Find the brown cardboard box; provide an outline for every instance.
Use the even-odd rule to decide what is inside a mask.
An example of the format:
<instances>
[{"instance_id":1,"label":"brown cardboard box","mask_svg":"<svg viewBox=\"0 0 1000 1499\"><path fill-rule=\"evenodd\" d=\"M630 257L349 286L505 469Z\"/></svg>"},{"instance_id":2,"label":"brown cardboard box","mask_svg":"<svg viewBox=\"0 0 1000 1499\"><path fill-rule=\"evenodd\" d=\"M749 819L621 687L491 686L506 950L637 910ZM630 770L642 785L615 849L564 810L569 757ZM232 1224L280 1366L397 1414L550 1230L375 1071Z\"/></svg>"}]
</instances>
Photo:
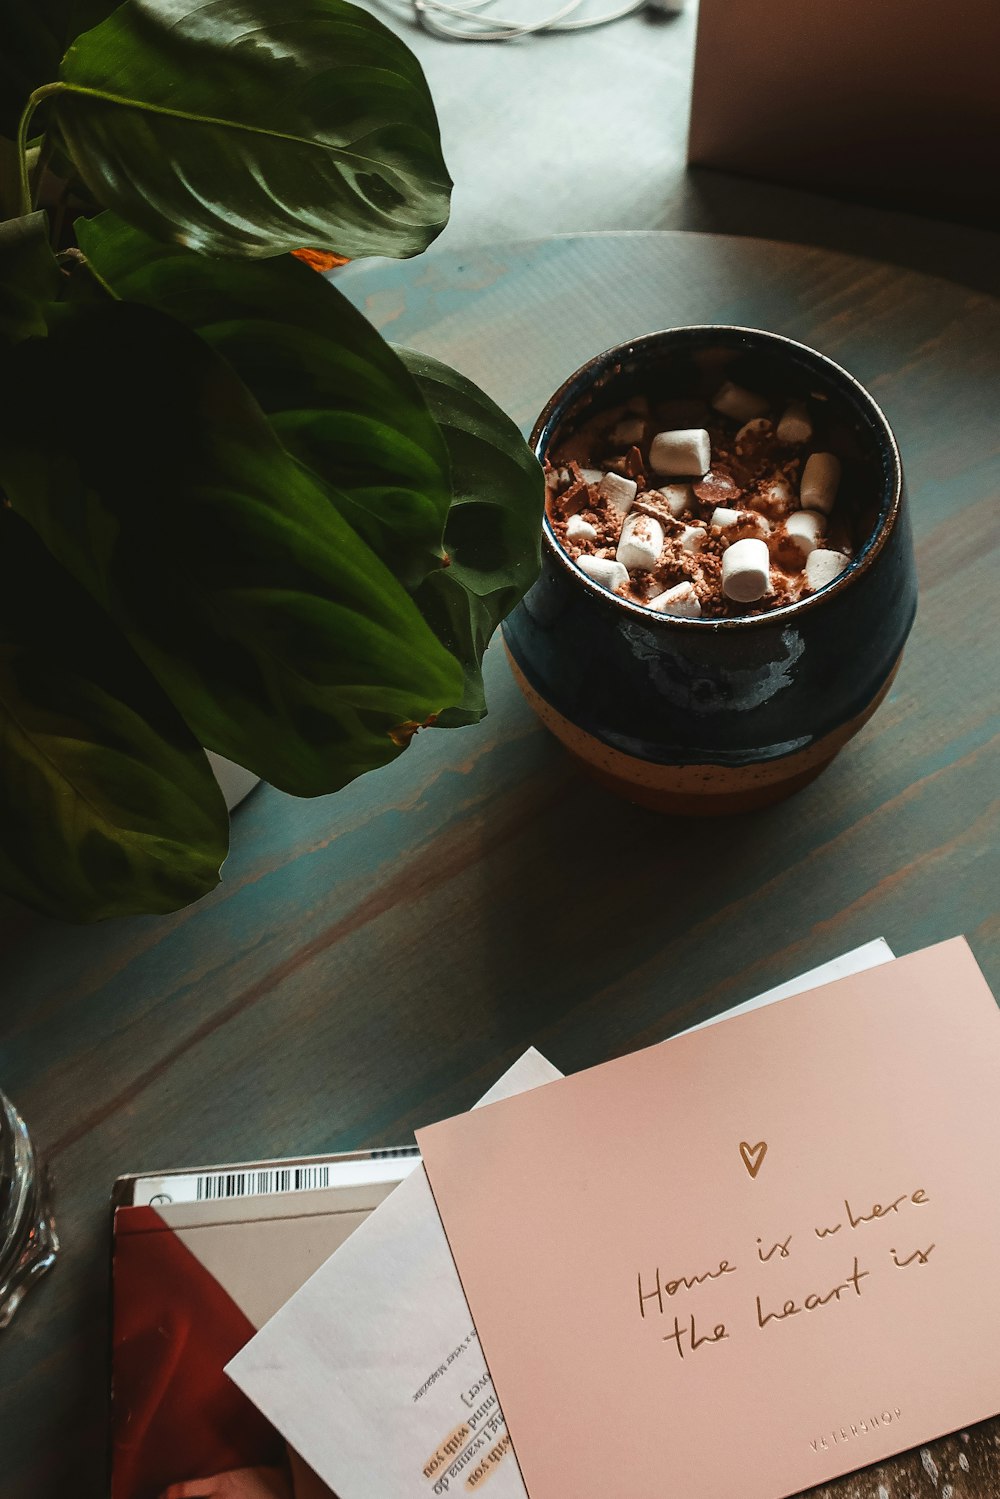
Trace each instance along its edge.
<instances>
[{"instance_id":1,"label":"brown cardboard box","mask_svg":"<svg viewBox=\"0 0 1000 1499\"><path fill-rule=\"evenodd\" d=\"M1000 227L1000 0L752 0L701 0L689 141L689 162L887 207L994 228Z\"/></svg>"}]
</instances>

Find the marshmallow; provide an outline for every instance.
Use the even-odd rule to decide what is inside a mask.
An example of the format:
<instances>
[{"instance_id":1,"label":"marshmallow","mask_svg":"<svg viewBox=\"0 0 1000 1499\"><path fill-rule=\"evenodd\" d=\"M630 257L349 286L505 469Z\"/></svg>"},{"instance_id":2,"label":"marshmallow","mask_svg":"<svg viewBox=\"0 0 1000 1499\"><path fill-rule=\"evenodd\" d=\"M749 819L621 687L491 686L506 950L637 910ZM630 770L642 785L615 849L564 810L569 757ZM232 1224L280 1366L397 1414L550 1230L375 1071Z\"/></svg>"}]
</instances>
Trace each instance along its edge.
<instances>
[{"instance_id":1,"label":"marshmallow","mask_svg":"<svg viewBox=\"0 0 1000 1499\"><path fill-rule=\"evenodd\" d=\"M599 487L599 494L606 502L608 508L623 520L631 508L637 492L637 483L612 472L603 474Z\"/></svg>"},{"instance_id":2,"label":"marshmallow","mask_svg":"<svg viewBox=\"0 0 1000 1499\"><path fill-rule=\"evenodd\" d=\"M650 449L649 464L657 474L702 477L709 469L711 461L711 444L708 432L703 429L679 429L657 433L653 438Z\"/></svg>"},{"instance_id":3,"label":"marshmallow","mask_svg":"<svg viewBox=\"0 0 1000 1499\"><path fill-rule=\"evenodd\" d=\"M610 434L610 441L614 444L630 446L640 443L643 437L645 424L641 417L636 416L619 421Z\"/></svg>"},{"instance_id":4,"label":"marshmallow","mask_svg":"<svg viewBox=\"0 0 1000 1499\"><path fill-rule=\"evenodd\" d=\"M760 599L770 591L770 558L766 543L756 538L746 538L735 542L725 550L722 560L722 586L725 595L736 602L747 603Z\"/></svg>"},{"instance_id":5,"label":"marshmallow","mask_svg":"<svg viewBox=\"0 0 1000 1499\"><path fill-rule=\"evenodd\" d=\"M590 468L581 468L580 471L581 476L587 484L600 484L604 476L603 470Z\"/></svg>"},{"instance_id":6,"label":"marshmallow","mask_svg":"<svg viewBox=\"0 0 1000 1499\"><path fill-rule=\"evenodd\" d=\"M678 537L679 545L684 552L691 553L696 553L701 551L707 539L707 533L703 525L684 525Z\"/></svg>"},{"instance_id":7,"label":"marshmallow","mask_svg":"<svg viewBox=\"0 0 1000 1499\"><path fill-rule=\"evenodd\" d=\"M574 514L568 520L566 526L566 540L578 542L595 540L597 536L597 530L593 525L585 520L578 514Z\"/></svg>"},{"instance_id":8,"label":"marshmallow","mask_svg":"<svg viewBox=\"0 0 1000 1499\"><path fill-rule=\"evenodd\" d=\"M793 402L788 405L777 426L777 437L782 443L799 444L808 442L813 434L813 425L806 405L802 402Z\"/></svg>"},{"instance_id":9,"label":"marshmallow","mask_svg":"<svg viewBox=\"0 0 1000 1499\"><path fill-rule=\"evenodd\" d=\"M576 559L576 565L586 574L606 589L614 592L629 581L627 569L619 561L587 555L582 555Z\"/></svg>"},{"instance_id":10,"label":"marshmallow","mask_svg":"<svg viewBox=\"0 0 1000 1499\"><path fill-rule=\"evenodd\" d=\"M625 519L616 553L617 561L627 568L643 571L650 571L657 565L664 541L664 531L658 520L647 514L633 511Z\"/></svg>"},{"instance_id":11,"label":"marshmallow","mask_svg":"<svg viewBox=\"0 0 1000 1499\"><path fill-rule=\"evenodd\" d=\"M826 531L826 519L822 513L812 510L800 510L790 515L785 523L785 534L792 541L804 556L808 556L819 544Z\"/></svg>"},{"instance_id":12,"label":"marshmallow","mask_svg":"<svg viewBox=\"0 0 1000 1499\"><path fill-rule=\"evenodd\" d=\"M754 418L761 417L768 411L770 403L767 399L727 380L719 389L712 400L712 406L722 414L742 423Z\"/></svg>"},{"instance_id":13,"label":"marshmallow","mask_svg":"<svg viewBox=\"0 0 1000 1499\"><path fill-rule=\"evenodd\" d=\"M690 581L684 581L665 591L648 602L648 607L658 611L682 617L696 618L701 616L701 604Z\"/></svg>"},{"instance_id":14,"label":"marshmallow","mask_svg":"<svg viewBox=\"0 0 1000 1499\"><path fill-rule=\"evenodd\" d=\"M771 422L764 418L754 418L743 425L736 434L735 443L737 451L741 453L743 445L768 436L773 430Z\"/></svg>"},{"instance_id":15,"label":"marshmallow","mask_svg":"<svg viewBox=\"0 0 1000 1499\"><path fill-rule=\"evenodd\" d=\"M714 510L710 519L710 525L714 527L726 528L738 525L741 519L740 511L726 507L718 506Z\"/></svg>"},{"instance_id":16,"label":"marshmallow","mask_svg":"<svg viewBox=\"0 0 1000 1499\"><path fill-rule=\"evenodd\" d=\"M841 463L834 454L817 452L810 455L805 464L800 482L800 500L803 507L829 513L833 506L841 476Z\"/></svg>"},{"instance_id":17,"label":"marshmallow","mask_svg":"<svg viewBox=\"0 0 1000 1499\"><path fill-rule=\"evenodd\" d=\"M692 495L690 486L678 484L661 486L658 492L665 498L668 511L674 518L678 518L692 507Z\"/></svg>"},{"instance_id":18,"label":"marshmallow","mask_svg":"<svg viewBox=\"0 0 1000 1499\"><path fill-rule=\"evenodd\" d=\"M763 506L773 519L779 519L799 507L799 502L790 484L784 478L773 478L761 487L758 493L757 503Z\"/></svg>"},{"instance_id":19,"label":"marshmallow","mask_svg":"<svg viewBox=\"0 0 1000 1499\"><path fill-rule=\"evenodd\" d=\"M805 580L809 589L815 592L830 583L846 569L849 563L849 558L843 554L832 550L819 548L812 551L807 558L805 568Z\"/></svg>"}]
</instances>

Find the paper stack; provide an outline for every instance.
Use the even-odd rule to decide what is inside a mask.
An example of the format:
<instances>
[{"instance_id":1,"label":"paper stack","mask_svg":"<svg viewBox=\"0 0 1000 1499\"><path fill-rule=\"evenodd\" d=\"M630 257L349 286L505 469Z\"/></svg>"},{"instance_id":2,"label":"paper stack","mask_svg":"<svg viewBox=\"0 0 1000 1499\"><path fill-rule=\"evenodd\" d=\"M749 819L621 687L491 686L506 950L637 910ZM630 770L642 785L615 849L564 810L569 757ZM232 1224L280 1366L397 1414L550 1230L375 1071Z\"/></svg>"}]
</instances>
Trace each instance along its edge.
<instances>
[{"instance_id":1,"label":"paper stack","mask_svg":"<svg viewBox=\"0 0 1000 1499\"><path fill-rule=\"evenodd\" d=\"M1000 1028L994 1002L962 941L897 961L879 940L677 1038L567 1079L531 1049L467 1115L418 1132L425 1160L383 1198L342 1220L336 1248L315 1244L279 1275L281 1307L265 1323L253 1295L263 1264L243 1261L244 1326L229 1329L229 1446L173 1453L174 1467L158 1491L119 1479L138 1466L119 1451L113 1499L313 1499L408 1499L488 1490L499 1499L658 1499L673 1492L728 1499L778 1499L795 1494L922 1495L931 1473L959 1499L1000 1494L1000 1421L945 1436L1000 1409L994 1354L1000 1338L1000 1280L991 1272L1000 1238L1000 1200L992 1167L1000 1152ZM864 1467L870 1487L853 1489L839 1476Z\"/></svg>"}]
</instances>

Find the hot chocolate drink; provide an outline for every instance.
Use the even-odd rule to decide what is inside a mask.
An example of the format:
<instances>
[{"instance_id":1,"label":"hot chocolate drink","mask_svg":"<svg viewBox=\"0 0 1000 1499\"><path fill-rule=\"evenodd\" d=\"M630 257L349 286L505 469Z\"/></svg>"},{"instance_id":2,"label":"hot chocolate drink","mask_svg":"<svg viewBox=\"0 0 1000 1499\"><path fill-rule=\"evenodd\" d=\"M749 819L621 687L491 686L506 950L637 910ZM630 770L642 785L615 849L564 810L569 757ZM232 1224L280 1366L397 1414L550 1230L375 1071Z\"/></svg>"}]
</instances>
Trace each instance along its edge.
<instances>
[{"instance_id":1,"label":"hot chocolate drink","mask_svg":"<svg viewBox=\"0 0 1000 1499\"><path fill-rule=\"evenodd\" d=\"M546 462L549 516L560 544L583 572L613 593L657 611L678 616L716 618L760 614L805 598L835 580L850 564L865 537L859 533L859 461L850 430L825 393L749 389L708 369L698 374L704 389L691 395L641 393L588 415L570 434L560 434Z\"/></svg>"}]
</instances>

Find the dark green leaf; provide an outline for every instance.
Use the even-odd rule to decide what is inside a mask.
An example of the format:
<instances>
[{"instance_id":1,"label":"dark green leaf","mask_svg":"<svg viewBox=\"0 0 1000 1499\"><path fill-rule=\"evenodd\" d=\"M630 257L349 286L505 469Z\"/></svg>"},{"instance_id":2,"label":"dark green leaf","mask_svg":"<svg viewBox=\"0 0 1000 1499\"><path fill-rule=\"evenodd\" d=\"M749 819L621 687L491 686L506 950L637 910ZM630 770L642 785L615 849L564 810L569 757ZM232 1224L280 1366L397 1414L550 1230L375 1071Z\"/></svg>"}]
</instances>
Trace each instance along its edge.
<instances>
[{"instance_id":1,"label":"dark green leaf","mask_svg":"<svg viewBox=\"0 0 1000 1499\"><path fill-rule=\"evenodd\" d=\"M13 140L16 136L19 120L30 94L40 86L57 79L60 62L70 42L77 36L105 19L115 8L117 0L0 0L0 134Z\"/></svg>"},{"instance_id":2,"label":"dark green leaf","mask_svg":"<svg viewBox=\"0 0 1000 1499\"><path fill-rule=\"evenodd\" d=\"M442 159L436 117L420 66L404 44L369 13L340 0L128 0L112 16L70 48L60 74L67 88L49 104L78 171L99 201L159 238L179 242L202 253L262 257L305 245L353 257L374 254L408 257L424 249L447 220L450 182Z\"/></svg>"},{"instance_id":3,"label":"dark green leaf","mask_svg":"<svg viewBox=\"0 0 1000 1499\"><path fill-rule=\"evenodd\" d=\"M485 394L463 376L429 356L403 349L397 352L416 379L448 445L451 460L453 500L444 538L452 565L428 577L415 594L416 602L439 639L462 662L465 680L462 702L438 718L442 728L478 722L487 712L480 669L483 653L495 628L534 582L540 567L540 538L544 489L543 472L513 422Z\"/></svg>"},{"instance_id":4,"label":"dark green leaf","mask_svg":"<svg viewBox=\"0 0 1000 1499\"><path fill-rule=\"evenodd\" d=\"M119 623L204 744L297 795L326 793L399 753L391 732L399 723L424 720L455 701L461 689L461 669L434 636L405 590L345 522L310 475L281 448L256 404L227 365L194 334L155 310L110 301L99 307L59 308L47 338L19 343L0 378L0 482L52 551ZM49 406L23 395L29 389L61 389L64 399L59 423L49 424Z\"/></svg>"},{"instance_id":5,"label":"dark green leaf","mask_svg":"<svg viewBox=\"0 0 1000 1499\"><path fill-rule=\"evenodd\" d=\"M28 525L8 508L0 508L0 875L0 889L50 914L76 920L175 910L215 887L229 841L226 807L203 752L127 642L81 588L52 559Z\"/></svg>"},{"instance_id":6,"label":"dark green leaf","mask_svg":"<svg viewBox=\"0 0 1000 1499\"><path fill-rule=\"evenodd\" d=\"M46 333L45 305L56 296L60 278L58 268L48 242L48 223L44 213L36 213L0 223L0 341L14 342L33 335L42 336Z\"/></svg>"},{"instance_id":7,"label":"dark green leaf","mask_svg":"<svg viewBox=\"0 0 1000 1499\"><path fill-rule=\"evenodd\" d=\"M212 259L156 241L109 212L77 225L79 242L96 274L119 297L162 309L198 333L232 365L256 398L285 448L333 488L331 496L345 518L410 590L441 564L443 532L450 499L449 462L445 443L411 375L373 327L330 283L289 255L265 262Z\"/></svg>"}]
</instances>

